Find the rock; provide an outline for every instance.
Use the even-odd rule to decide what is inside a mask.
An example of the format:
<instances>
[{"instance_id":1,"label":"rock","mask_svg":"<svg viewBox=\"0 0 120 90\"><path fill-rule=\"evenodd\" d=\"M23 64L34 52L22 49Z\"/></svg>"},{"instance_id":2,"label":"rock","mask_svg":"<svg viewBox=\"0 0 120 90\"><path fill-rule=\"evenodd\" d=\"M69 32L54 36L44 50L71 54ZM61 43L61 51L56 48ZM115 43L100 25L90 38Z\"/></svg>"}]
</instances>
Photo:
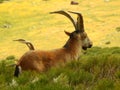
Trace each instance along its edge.
<instances>
[{"instance_id":1,"label":"rock","mask_svg":"<svg viewBox=\"0 0 120 90\"><path fill-rule=\"evenodd\" d=\"M75 1L71 1L71 5L78 5L79 3Z\"/></svg>"}]
</instances>

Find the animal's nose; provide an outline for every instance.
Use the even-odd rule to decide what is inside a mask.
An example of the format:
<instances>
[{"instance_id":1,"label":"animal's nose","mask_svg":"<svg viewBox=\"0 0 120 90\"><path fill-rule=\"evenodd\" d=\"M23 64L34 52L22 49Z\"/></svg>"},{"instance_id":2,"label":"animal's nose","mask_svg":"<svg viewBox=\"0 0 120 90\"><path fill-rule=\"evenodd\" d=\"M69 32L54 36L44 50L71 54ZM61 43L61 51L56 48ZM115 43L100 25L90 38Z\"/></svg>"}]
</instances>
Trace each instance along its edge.
<instances>
[{"instance_id":1,"label":"animal's nose","mask_svg":"<svg viewBox=\"0 0 120 90\"><path fill-rule=\"evenodd\" d=\"M91 43L88 48L91 48L93 45Z\"/></svg>"},{"instance_id":2,"label":"animal's nose","mask_svg":"<svg viewBox=\"0 0 120 90\"><path fill-rule=\"evenodd\" d=\"M91 48L93 46L93 42L91 40L88 47L89 48Z\"/></svg>"}]
</instances>

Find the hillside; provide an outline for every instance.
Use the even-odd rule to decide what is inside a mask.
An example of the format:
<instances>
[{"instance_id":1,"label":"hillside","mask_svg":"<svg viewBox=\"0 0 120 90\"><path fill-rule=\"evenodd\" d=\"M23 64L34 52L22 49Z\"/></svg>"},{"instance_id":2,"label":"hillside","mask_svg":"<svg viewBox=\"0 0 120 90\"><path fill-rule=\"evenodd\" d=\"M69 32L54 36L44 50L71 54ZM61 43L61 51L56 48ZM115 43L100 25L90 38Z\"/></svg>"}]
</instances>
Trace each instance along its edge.
<instances>
[{"instance_id":1,"label":"hillside","mask_svg":"<svg viewBox=\"0 0 120 90\"><path fill-rule=\"evenodd\" d=\"M2 59L10 55L14 55L18 58L25 52L29 49L26 46L16 42L14 42L11 40L22 38L29 40L33 43L36 49L51 49L61 47L65 43L68 38L64 33L63 31L65 30L69 31L73 31L73 27L69 20L66 17L58 15L50 15L49 12L59 10L65 10L78 11L82 13L84 17L84 22L86 31L92 40L94 44L94 46L105 47L109 47L120 46L120 18L119 20L120 14L120 0L78 0L79 4L80 5L70 5L70 0L12 0L6 1L8 0L4 1L6 2L0 3L0 59ZM75 14L72 16L76 18Z\"/></svg>"},{"instance_id":2,"label":"hillside","mask_svg":"<svg viewBox=\"0 0 120 90\"><path fill-rule=\"evenodd\" d=\"M14 63L14 61L16 58L12 56L7 57L4 61L0 62L0 90L120 90L120 48L116 47L112 48L105 48L95 47L90 49L85 53L85 54L81 56L79 60L76 60L66 64L65 66L61 67L53 67L49 70L46 72L38 74L39 73L31 72L22 72L19 77L20 78L14 78L13 75L15 66L9 66Z\"/></svg>"}]
</instances>

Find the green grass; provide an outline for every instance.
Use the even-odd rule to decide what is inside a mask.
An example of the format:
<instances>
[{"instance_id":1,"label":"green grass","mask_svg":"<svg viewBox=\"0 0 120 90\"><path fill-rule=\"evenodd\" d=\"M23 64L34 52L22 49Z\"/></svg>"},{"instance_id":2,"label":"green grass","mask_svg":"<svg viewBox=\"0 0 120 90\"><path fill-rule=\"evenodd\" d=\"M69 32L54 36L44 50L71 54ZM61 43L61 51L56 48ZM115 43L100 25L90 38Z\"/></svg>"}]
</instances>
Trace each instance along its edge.
<instances>
[{"instance_id":1,"label":"green grass","mask_svg":"<svg viewBox=\"0 0 120 90\"><path fill-rule=\"evenodd\" d=\"M120 88L120 49L119 47L107 48L94 47L83 53L85 53L85 54L81 56L79 60L75 61L77 60L67 63L65 66L61 67L53 67L49 70L48 71L43 73L39 73L27 71L22 72L18 79L13 77L14 69L15 68L14 66L10 66L10 64L14 64L14 60L16 60L14 56L10 56L8 57L0 63L0 89L11 90L39 90L37 89L44 90L119 90Z\"/></svg>"},{"instance_id":2,"label":"green grass","mask_svg":"<svg viewBox=\"0 0 120 90\"><path fill-rule=\"evenodd\" d=\"M3 3L5 1L10 1L8 0L0 0L0 3Z\"/></svg>"}]
</instances>

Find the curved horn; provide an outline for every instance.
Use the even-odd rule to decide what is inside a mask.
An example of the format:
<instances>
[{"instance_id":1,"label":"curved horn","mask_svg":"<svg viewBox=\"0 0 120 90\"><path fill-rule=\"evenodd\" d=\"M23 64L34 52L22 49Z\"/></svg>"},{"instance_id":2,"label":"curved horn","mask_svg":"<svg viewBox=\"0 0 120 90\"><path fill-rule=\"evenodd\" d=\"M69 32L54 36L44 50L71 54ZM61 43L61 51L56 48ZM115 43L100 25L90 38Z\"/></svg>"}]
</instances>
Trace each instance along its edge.
<instances>
[{"instance_id":1,"label":"curved horn","mask_svg":"<svg viewBox=\"0 0 120 90\"><path fill-rule=\"evenodd\" d=\"M58 11L50 12L50 14L52 14L56 13L64 15L69 18L73 25L76 31L77 29L77 27L73 18L66 12L62 10Z\"/></svg>"},{"instance_id":2,"label":"curved horn","mask_svg":"<svg viewBox=\"0 0 120 90\"><path fill-rule=\"evenodd\" d=\"M18 41L22 43L26 42L25 41L24 39L19 39L15 40L12 41Z\"/></svg>"},{"instance_id":3,"label":"curved horn","mask_svg":"<svg viewBox=\"0 0 120 90\"><path fill-rule=\"evenodd\" d=\"M23 39L16 39L18 40L14 40L12 41L17 41L21 43L26 44L30 50L35 50L33 44L30 42Z\"/></svg>"},{"instance_id":4,"label":"curved horn","mask_svg":"<svg viewBox=\"0 0 120 90\"><path fill-rule=\"evenodd\" d=\"M84 26L83 17L81 13L69 11L68 12L75 14L79 15L78 16L76 26L78 31L79 30L80 32L84 32Z\"/></svg>"}]
</instances>

